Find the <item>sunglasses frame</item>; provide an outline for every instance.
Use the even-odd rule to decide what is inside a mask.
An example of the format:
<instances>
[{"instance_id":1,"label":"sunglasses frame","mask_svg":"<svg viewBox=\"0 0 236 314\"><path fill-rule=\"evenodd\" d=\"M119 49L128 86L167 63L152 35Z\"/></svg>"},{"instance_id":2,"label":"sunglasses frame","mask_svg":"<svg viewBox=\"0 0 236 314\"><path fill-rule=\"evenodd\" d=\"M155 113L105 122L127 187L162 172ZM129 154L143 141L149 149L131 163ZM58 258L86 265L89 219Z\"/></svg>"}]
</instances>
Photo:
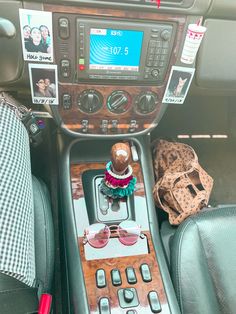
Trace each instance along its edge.
<instances>
[{"instance_id":1,"label":"sunglasses frame","mask_svg":"<svg viewBox=\"0 0 236 314\"><path fill-rule=\"evenodd\" d=\"M120 225L126 221L122 221L120 224L116 225L109 225L109 226L103 223L95 223L89 226L89 227L97 225L103 225L104 227L103 231L104 230L107 229L109 233L105 243L104 244L100 246L96 246L91 243L90 239L88 239L88 235L91 234L91 230L85 229L84 233L84 237L83 242L84 245L88 243L91 246L95 248L101 248L105 247L108 243L110 238L114 238L118 235L118 239L123 245L127 246L131 246L138 242L138 238L145 238L145 236L142 232L141 230L141 226L139 225L134 221L132 220L128 220L131 221L135 223L136 223L136 224L136 228L126 228L128 231L128 229L137 230L139 231L139 235L137 235L137 237L136 241L132 243L128 243L123 239L126 237L122 237L120 234L121 231L126 229L121 228ZM94 234L99 234L99 231L98 233L94 232Z\"/></svg>"}]
</instances>

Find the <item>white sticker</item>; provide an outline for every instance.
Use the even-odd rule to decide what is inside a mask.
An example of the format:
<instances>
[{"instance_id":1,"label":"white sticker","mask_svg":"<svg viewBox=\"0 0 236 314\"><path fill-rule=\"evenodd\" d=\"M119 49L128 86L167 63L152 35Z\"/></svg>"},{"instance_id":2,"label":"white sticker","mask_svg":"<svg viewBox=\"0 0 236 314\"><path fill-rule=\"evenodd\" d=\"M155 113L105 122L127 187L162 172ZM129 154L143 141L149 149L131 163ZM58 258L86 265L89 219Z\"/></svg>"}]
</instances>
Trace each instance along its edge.
<instances>
[{"instance_id":1,"label":"white sticker","mask_svg":"<svg viewBox=\"0 0 236 314\"><path fill-rule=\"evenodd\" d=\"M35 64L29 64L29 73L31 89L32 101L35 104L41 104L58 105L58 92L57 65Z\"/></svg>"},{"instance_id":2,"label":"white sticker","mask_svg":"<svg viewBox=\"0 0 236 314\"><path fill-rule=\"evenodd\" d=\"M180 67L176 66L172 66L171 72L170 75L162 102L164 103L168 103L183 104L189 89L195 70L195 68Z\"/></svg>"},{"instance_id":3,"label":"white sticker","mask_svg":"<svg viewBox=\"0 0 236 314\"><path fill-rule=\"evenodd\" d=\"M20 23L22 44L23 56L24 60L28 61L43 62L53 62L53 43L52 20L52 13L48 12L32 10L19 9Z\"/></svg>"}]
</instances>

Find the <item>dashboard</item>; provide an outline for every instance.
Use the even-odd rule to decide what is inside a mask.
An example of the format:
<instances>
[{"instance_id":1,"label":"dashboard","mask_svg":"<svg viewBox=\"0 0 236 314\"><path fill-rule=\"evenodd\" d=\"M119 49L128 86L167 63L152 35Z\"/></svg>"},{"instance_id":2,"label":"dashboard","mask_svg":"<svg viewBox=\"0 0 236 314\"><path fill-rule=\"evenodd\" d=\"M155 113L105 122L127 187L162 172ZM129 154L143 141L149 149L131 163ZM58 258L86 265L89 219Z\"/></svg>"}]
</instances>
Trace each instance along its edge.
<instances>
[{"instance_id":1,"label":"dashboard","mask_svg":"<svg viewBox=\"0 0 236 314\"><path fill-rule=\"evenodd\" d=\"M157 126L168 105L162 101L173 65L196 68L196 74L192 86L200 93L215 92L215 87L224 93L229 90L234 93L235 74L234 67L225 62L234 56L236 47L230 36L226 39L224 34L235 26L235 21L222 21L220 1L183 0L161 1L161 7L157 7L156 1L146 0L130 0L117 2L105 0L71 1L48 1L14 1L10 3L1 0L1 40L0 65L0 89L21 93L30 93L28 60L23 61L22 54L19 14L19 9L35 10L48 12L52 13L53 39L53 64L57 69L56 76L58 83L58 94L57 105L52 104L50 109L59 126L71 135L108 137L147 133ZM204 16L208 29L198 55L197 62L191 65L183 65L180 58L187 30L187 26L191 23L195 23ZM224 15L228 18L234 9L230 1L224 5ZM222 40L227 40L226 45L221 45ZM223 30L216 34L216 28ZM220 36L221 40L215 40L216 36ZM227 58L219 58L224 53ZM232 48L227 50L227 44Z\"/></svg>"}]
</instances>

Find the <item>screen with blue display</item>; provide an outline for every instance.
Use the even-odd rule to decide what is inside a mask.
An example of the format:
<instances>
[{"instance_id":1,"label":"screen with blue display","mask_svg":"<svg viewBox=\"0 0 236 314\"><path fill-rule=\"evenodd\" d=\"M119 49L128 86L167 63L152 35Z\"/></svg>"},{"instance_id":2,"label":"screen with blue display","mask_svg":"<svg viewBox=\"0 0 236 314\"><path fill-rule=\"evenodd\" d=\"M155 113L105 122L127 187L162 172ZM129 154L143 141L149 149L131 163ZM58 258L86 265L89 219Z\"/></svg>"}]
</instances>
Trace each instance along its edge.
<instances>
[{"instance_id":1,"label":"screen with blue display","mask_svg":"<svg viewBox=\"0 0 236 314\"><path fill-rule=\"evenodd\" d=\"M142 45L143 35L143 31L124 30L106 29L90 28L90 62L89 69L110 70L133 71L139 71L140 58Z\"/></svg>"}]
</instances>

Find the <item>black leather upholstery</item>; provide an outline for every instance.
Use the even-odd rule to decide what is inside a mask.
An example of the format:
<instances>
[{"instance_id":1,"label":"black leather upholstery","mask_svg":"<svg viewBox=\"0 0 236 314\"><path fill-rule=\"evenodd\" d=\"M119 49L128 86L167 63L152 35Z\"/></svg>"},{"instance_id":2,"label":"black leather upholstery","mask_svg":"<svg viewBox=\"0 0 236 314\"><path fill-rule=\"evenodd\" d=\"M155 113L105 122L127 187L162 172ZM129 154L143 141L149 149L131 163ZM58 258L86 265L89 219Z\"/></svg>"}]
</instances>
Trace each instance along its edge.
<instances>
[{"instance_id":1,"label":"black leather upholstery","mask_svg":"<svg viewBox=\"0 0 236 314\"><path fill-rule=\"evenodd\" d=\"M35 248L36 270L36 277L39 284L39 290L35 288L31 288L12 277L0 273L0 314L24 314L37 313L38 303L38 297L41 292L50 292L53 276L54 254L54 237L50 200L48 191L45 185L42 181L32 177L33 186L34 202L35 228Z\"/></svg>"},{"instance_id":2,"label":"black leather upholstery","mask_svg":"<svg viewBox=\"0 0 236 314\"><path fill-rule=\"evenodd\" d=\"M50 291L52 282L53 275L54 261L54 233L52 215L51 210L49 193L46 186L42 181L32 176L33 190L34 199L35 231L35 249L36 271L36 276L37 280L41 283L41 288L43 288L43 291Z\"/></svg>"},{"instance_id":3,"label":"black leather upholstery","mask_svg":"<svg viewBox=\"0 0 236 314\"><path fill-rule=\"evenodd\" d=\"M212 210L208 210L188 219L179 226L171 242L171 269L172 277L180 307L183 314L216 314L220 313L229 314L236 314L236 207L223 207Z\"/></svg>"}]
</instances>

